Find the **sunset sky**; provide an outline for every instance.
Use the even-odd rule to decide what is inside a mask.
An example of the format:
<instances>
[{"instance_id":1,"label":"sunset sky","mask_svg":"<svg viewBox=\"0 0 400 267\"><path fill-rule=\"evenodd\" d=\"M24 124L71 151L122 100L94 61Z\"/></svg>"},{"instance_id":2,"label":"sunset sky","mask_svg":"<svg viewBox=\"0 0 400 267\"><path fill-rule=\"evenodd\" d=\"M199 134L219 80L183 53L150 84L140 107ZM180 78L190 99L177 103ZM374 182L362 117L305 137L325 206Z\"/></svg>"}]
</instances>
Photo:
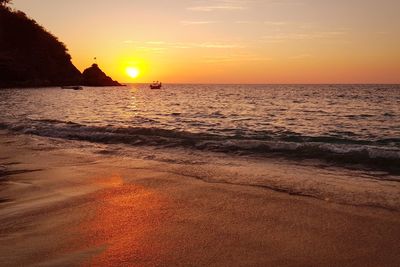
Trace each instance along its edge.
<instances>
[{"instance_id":1,"label":"sunset sky","mask_svg":"<svg viewBox=\"0 0 400 267\"><path fill-rule=\"evenodd\" d=\"M400 83L400 0L337 0L161 0L107 0L13 0L13 7L23 11L55 35L67 45L74 63L81 71L93 63L93 58L97 57L99 66L113 78L123 82L150 82L154 80L182 83ZM126 71L128 67L140 70L140 75L135 79L129 77Z\"/></svg>"}]
</instances>

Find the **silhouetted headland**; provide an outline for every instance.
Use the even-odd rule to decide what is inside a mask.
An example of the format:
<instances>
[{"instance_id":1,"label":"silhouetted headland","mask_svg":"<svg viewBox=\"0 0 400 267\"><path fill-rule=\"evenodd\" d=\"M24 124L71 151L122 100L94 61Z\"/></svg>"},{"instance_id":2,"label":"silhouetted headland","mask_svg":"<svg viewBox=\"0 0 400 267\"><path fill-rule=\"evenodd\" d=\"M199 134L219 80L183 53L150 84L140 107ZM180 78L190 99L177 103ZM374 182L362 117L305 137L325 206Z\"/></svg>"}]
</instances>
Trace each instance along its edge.
<instances>
[{"instance_id":1,"label":"silhouetted headland","mask_svg":"<svg viewBox=\"0 0 400 267\"><path fill-rule=\"evenodd\" d=\"M34 20L30 18L23 12L12 10L2 2L0 5L0 88L15 87L31 87L54 86L80 85L95 86L121 86L118 82L114 81L98 68L95 64L82 73L72 64L70 55L65 45Z\"/></svg>"},{"instance_id":2,"label":"silhouetted headland","mask_svg":"<svg viewBox=\"0 0 400 267\"><path fill-rule=\"evenodd\" d=\"M84 70L82 75L83 79L83 85L90 86L121 86L121 84L116 81L113 80L108 76L99 68L97 64L93 64L92 66Z\"/></svg>"}]
</instances>

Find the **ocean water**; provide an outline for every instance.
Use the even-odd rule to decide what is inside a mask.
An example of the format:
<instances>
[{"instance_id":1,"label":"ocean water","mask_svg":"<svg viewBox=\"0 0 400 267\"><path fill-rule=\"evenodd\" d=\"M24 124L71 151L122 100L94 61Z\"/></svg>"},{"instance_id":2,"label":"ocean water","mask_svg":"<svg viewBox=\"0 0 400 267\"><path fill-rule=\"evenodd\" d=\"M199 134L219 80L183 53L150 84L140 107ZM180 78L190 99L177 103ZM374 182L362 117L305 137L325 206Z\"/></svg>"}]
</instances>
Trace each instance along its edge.
<instances>
[{"instance_id":1,"label":"ocean water","mask_svg":"<svg viewBox=\"0 0 400 267\"><path fill-rule=\"evenodd\" d=\"M310 158L345 164L357 164L366 167L374 167L391 172L398 172L400 168L400 85L187 85L169 84L162 90L151 90L145 85L132 85L120 88L85 88L81 91L67 90L59 88L12 89L0 90L0 128L13 132L47 137L132 146L173 147L196 150L212 151L240 155L263 157L283 156L291 158Z\"/></svg>"}]
</instances>

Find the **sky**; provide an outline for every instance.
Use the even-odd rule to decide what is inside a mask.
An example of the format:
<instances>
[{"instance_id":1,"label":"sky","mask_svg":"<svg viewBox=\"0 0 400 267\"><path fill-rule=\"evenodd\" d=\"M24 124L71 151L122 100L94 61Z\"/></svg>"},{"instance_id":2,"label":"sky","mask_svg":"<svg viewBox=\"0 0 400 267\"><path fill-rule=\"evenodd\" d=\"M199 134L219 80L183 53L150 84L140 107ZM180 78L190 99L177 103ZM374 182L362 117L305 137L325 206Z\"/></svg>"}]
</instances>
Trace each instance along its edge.
<instances>
[{"instance_id":1,"label":"sky","mask_svg":"<svg viewBox=\"0 0 400 267\"><path fill-rule=\"evenodd\" d=\"M82 71L93 63L95 56L100 67L109 75L122 82L148 82L159 80L168 83L378 83L400 83L400 0L182 0L40 0L14 0L12 7L24 12L60 39L67 46L75 66ZM137 69L140 73L136 78L129 77L127 70Z\"/></svg>"}]
</instances>

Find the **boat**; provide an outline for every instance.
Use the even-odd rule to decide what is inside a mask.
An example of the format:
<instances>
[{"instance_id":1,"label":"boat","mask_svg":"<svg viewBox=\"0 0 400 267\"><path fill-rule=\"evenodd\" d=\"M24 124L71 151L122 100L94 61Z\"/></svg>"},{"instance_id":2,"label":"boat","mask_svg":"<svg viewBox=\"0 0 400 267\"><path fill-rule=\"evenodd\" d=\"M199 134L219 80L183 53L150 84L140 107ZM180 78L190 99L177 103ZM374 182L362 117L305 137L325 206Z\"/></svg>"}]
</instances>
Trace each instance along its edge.
<instances>
[{"instance_id":1,"label":"boat","mask_svg":"<svg viewBox=\"0 0 400 267\"><path fill-rule=\"evenodd\" d=\"M161 89L162 85L162 83L157 81L158 82L152 82L154 83L150 84L150 89Z\"/></svg>"},{"instance_id":2,"label":"boat","mask_svg":"<svg viewBox=\"0 0 400 267\"><path fill-rule=\"evenodd\" d=\"M84 89L80 86L63 86L60 88L65 89L79 90L83 90Z\"/></svg>"}]
</instances>

